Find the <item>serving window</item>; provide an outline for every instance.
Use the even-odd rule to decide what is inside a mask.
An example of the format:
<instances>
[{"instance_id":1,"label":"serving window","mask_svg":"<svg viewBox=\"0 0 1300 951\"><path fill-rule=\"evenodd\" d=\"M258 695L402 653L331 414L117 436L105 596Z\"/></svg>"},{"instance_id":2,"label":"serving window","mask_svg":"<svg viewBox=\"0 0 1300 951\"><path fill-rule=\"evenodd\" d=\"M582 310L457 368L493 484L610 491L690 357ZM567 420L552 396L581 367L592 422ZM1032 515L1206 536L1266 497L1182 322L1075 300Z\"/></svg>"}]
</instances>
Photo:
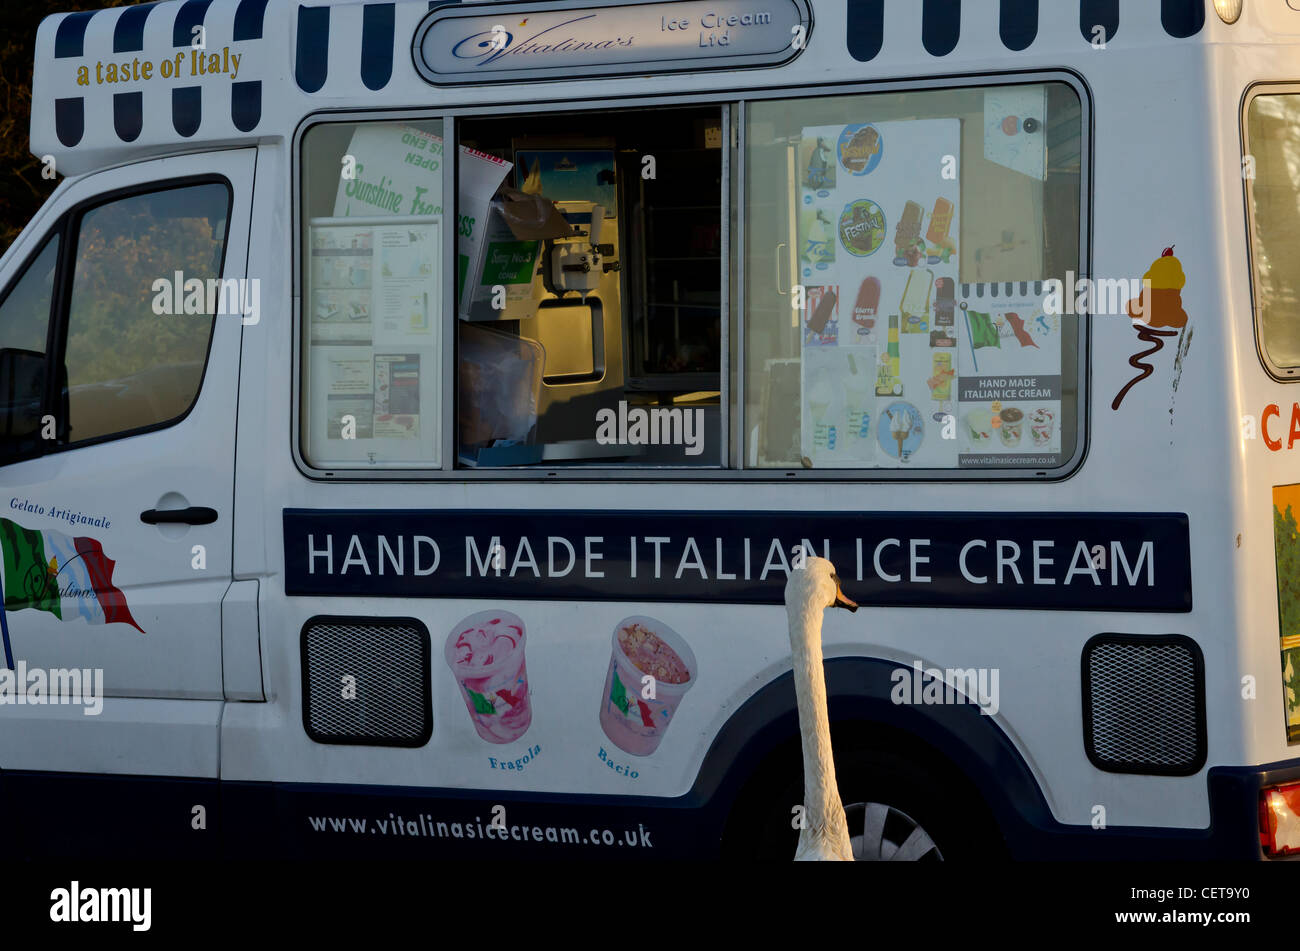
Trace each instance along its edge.
<instances>
[{"instance_id":1,"label":"serving window","mask_svg":"<svg viewBox=\"0 0 1300 951\"><path fill-rule=\"evenodd\" d=\"M1054 468L1070 460L1077 442L1079 318L1052 312L1046 280L1079 273L1081 107L1076 93L1061 83L754 102L748 106L746 130L746 262L744 403L751 464L768 468L862 469Z\"/></svg>"},{"instance_id":2,"label":"serving window","mask_svg":"<svg viewBox=\"0 0 1300 951\"><path fill-rule=\"evenodd\" d=\"M439 468L441 464L443 273L443 145L441 120L323 124L310 128L303 141L301 359L301 444L306 459L317 467L363 467Z\"/></svg>"},{"instance_id":3,"label":"serving window","mask_svg":"<svg viewBox=\"0 0 1300 951\"><path fill-rule=\"evenodd\" d=\"M1255 313L1260 352L1268 369L1278 379L1295 379L1300 373L1300 269L1295 265L1300 248L1300 230L1289 210L1294 208L1300 187L1295 172L1300 159L1300 89L1266 85L1248 100L1244 116L1246 154L1253 164L1253 173L1244 176L1248 199Z\"/></svg>"},{"instance_id":4,"label":"serving window","mask_svg":"<svg viewBox=\"0 0 1300 951\"><path fill-rule=\"evenodd\" d=\"M456 118L454 189L440 119L331 122L311 126L302 139L301 453L313 469L474 470L481 473L653 469L818 470L831 474L884 468L941 476L946 470L1058 470L1074 457L1078 445L1080 320L1044 309L1049 284L1079 268L1083 113L1077 93L1062 82L643 108L474 115Z\"/></svg>"}]
</instances>

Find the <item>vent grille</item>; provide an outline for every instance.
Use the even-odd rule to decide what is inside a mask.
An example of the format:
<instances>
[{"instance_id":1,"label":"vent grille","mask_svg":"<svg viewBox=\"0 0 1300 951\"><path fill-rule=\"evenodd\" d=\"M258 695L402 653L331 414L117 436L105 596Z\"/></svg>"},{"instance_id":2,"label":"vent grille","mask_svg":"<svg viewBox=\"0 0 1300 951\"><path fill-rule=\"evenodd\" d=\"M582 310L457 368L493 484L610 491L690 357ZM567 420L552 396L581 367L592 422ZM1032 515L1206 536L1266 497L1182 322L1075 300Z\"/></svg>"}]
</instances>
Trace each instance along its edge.
<instances>
[{"instance_id":1,"label":"vent grille","mask_svg":"<svg viewBox=\"0 0 1300 951\"><path fill-rule=\"evenodd\" d=\"M430 635L423 622L410 618L316 617L305 623L301 636L304 727L311 738L319 743L382 745L418 747L427 742L432 732L431 713ZM344 688L355 685L355 697Z\"/></svg>"},{"instance_id":2,"label":"vent grille","mask_svg":"<svg viewBox=\"0 0 1300 951\"><path fill-rule=\"evenodd\" d=\"M1198 771L1206 761L1206 742L1203 658L1197 643L1181 635L1150 637L1102 633L1090 639L1083 649L1082 672L1084 735L1086 752L1092 764L1106 771L1166 775L1189 775Z\"/></svg>"}]
</instances>

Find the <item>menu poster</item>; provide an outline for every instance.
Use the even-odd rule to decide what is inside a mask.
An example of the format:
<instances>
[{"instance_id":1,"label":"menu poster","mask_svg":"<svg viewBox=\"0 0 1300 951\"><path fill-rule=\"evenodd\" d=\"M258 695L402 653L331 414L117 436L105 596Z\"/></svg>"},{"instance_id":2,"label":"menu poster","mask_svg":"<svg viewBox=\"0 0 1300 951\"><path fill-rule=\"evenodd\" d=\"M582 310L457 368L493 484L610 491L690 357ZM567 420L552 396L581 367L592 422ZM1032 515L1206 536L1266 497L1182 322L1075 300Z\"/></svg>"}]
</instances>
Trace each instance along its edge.
<instances>
[{"instance_id":1,"label":"menu poster","mask_svg":"<svg viewBox=\"0 0 1300 951\"><path fill-rule=\"evenodd\" d=\"M441 343L440 308L441 222L438 217L314 218L310 231L311 266L306 308L310 343L308 371L312 407L324 407L324 413L314 417L308 440L312 458L319 463L373 462L437 464L437 387L421 380L421 368L438 368Z\"/></svg>"},{"instance_id":2,"label":"menu poster","mask_svg":"<svg viewBox=\"0 0 1300 951\"><path fill-rule=\"evenodd\" d=\"M1019 465L1055 466L1061 464L1062 335L1061 316L1043 311L1044 287L1042 282L962 285L957 314L959 371L955 384L961 448L960 467Z\"/></svg>"},{"instance_id":3,"label":"menu poster","mask_svg":"<svg viewBox=\"0 0 1300 951\"><path fill-rule=\"evenodd\" d=\"M438 304L434 297L437 284L433 277L439 266L440 234L437 223L377 228L377 243L381 263L375 304L378 321L376 340L385 342L432 335L434 328L429 308Z\"/></svg>"},{"instance_id":4,"label":"menu poster","mask_svg":"<svg viewBox=\"0 0 1300 951\"><path fill-rule=\"evenodd\" d=\"M371 298L372 294L373 232L367 228L313 228L311 233L310 274L312 297L310 304L310 339L313 344L326 342L368 344L372 338Z\"/></svg>"},{"instance_id":5,"label":"menu poster","mask_svg":"<svg viewBox=\"0 0 1300 951\"><path fill-rule=\"evenodd\" d=\"M419 387L420 359L418 354L376 354L374 358L374 431L376 436L399 438L416 438L419 434Z\"/></svg>"},{"instance_id":6,"label":"menu poster","mask_svg":"<svg viewBox=\"0 0 1300 951\"><path fill-rule=\"evenodd\" d=\"M331 440L345 439L345 431L351 431L352 435L348 437L359 441L373 439L373 401L369 397L361 398L329 395L326 401L327 416L326 421L327 438Z\"/></svg>"},{"instance_id":7,"label":"menu poster","mask_svg":"<svg viewBox=\"0 0 1300 951\"><path fill-rule=\"evenodd\" d=\"M935 119L808 127L802 129L799 153L799 270L804 304L802 316L802 454L816 467L956 467L958 441L942 438L941 429L953 409L952 383L956 373L955 289L958 273L960 119Z\"/></svg>"}]
</instances>

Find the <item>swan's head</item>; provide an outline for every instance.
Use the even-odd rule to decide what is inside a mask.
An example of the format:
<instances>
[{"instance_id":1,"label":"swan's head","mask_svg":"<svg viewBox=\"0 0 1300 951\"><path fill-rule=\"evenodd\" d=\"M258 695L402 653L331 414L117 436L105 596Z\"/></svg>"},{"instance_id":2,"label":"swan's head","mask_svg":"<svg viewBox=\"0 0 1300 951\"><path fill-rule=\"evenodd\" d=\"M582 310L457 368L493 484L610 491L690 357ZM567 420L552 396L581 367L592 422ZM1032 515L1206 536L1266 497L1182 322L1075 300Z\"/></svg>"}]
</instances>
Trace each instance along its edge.
<instances>
[{"instance_id":1,"label":"swan's head","mask_svg":"<svg viewBox=\"0 0 1300 951\"><path fill-rule=\"evenodd\" d=\"M846 608L851 611L857 611L858 604L845 596L841 589L840 580L831 562L821 557L808 556L803 568L792 568L785 590L785 604L790 605L802 605L810 603L820 609L831 607Z\"/></svg>"}]
</instances>

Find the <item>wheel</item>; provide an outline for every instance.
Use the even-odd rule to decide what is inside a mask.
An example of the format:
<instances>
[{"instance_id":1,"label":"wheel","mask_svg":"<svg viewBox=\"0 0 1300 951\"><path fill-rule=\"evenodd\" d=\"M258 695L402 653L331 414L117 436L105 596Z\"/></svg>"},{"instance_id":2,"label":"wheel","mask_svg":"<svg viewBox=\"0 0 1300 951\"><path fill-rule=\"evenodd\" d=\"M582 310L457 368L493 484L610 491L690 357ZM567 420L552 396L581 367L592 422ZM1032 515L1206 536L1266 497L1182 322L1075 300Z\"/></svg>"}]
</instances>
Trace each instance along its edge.
<instances>
[{"instance_id":1,"label":"wheel","mask_svg":"<svg viewBox=\"0 0 1300 951\"><path fill-rule=\"evenodd\" d=\"M836 775L856 860L865 861L982 861L1006 859L1003 839L976 788L951 763L928 750L838 745L836 749ZM794 809L803 799L802 768L796 744L792 760L789 748L775 756L756 773L732 811L724 835L724 855L753 860L792 860L799 833L793 826Z\"/></svg>"},{"instance_id":2,"label":"wheel","mask_svg":"<svg viewBox=\"0 0 1300 951\"><path fill-rule=\"evenodd\" d=\"M903 811L882 803L870 802L844 806L849 829L854 857L856 861L943 861L943 854L931 837L917 821Z\"/></svg>"}]
</instances>

